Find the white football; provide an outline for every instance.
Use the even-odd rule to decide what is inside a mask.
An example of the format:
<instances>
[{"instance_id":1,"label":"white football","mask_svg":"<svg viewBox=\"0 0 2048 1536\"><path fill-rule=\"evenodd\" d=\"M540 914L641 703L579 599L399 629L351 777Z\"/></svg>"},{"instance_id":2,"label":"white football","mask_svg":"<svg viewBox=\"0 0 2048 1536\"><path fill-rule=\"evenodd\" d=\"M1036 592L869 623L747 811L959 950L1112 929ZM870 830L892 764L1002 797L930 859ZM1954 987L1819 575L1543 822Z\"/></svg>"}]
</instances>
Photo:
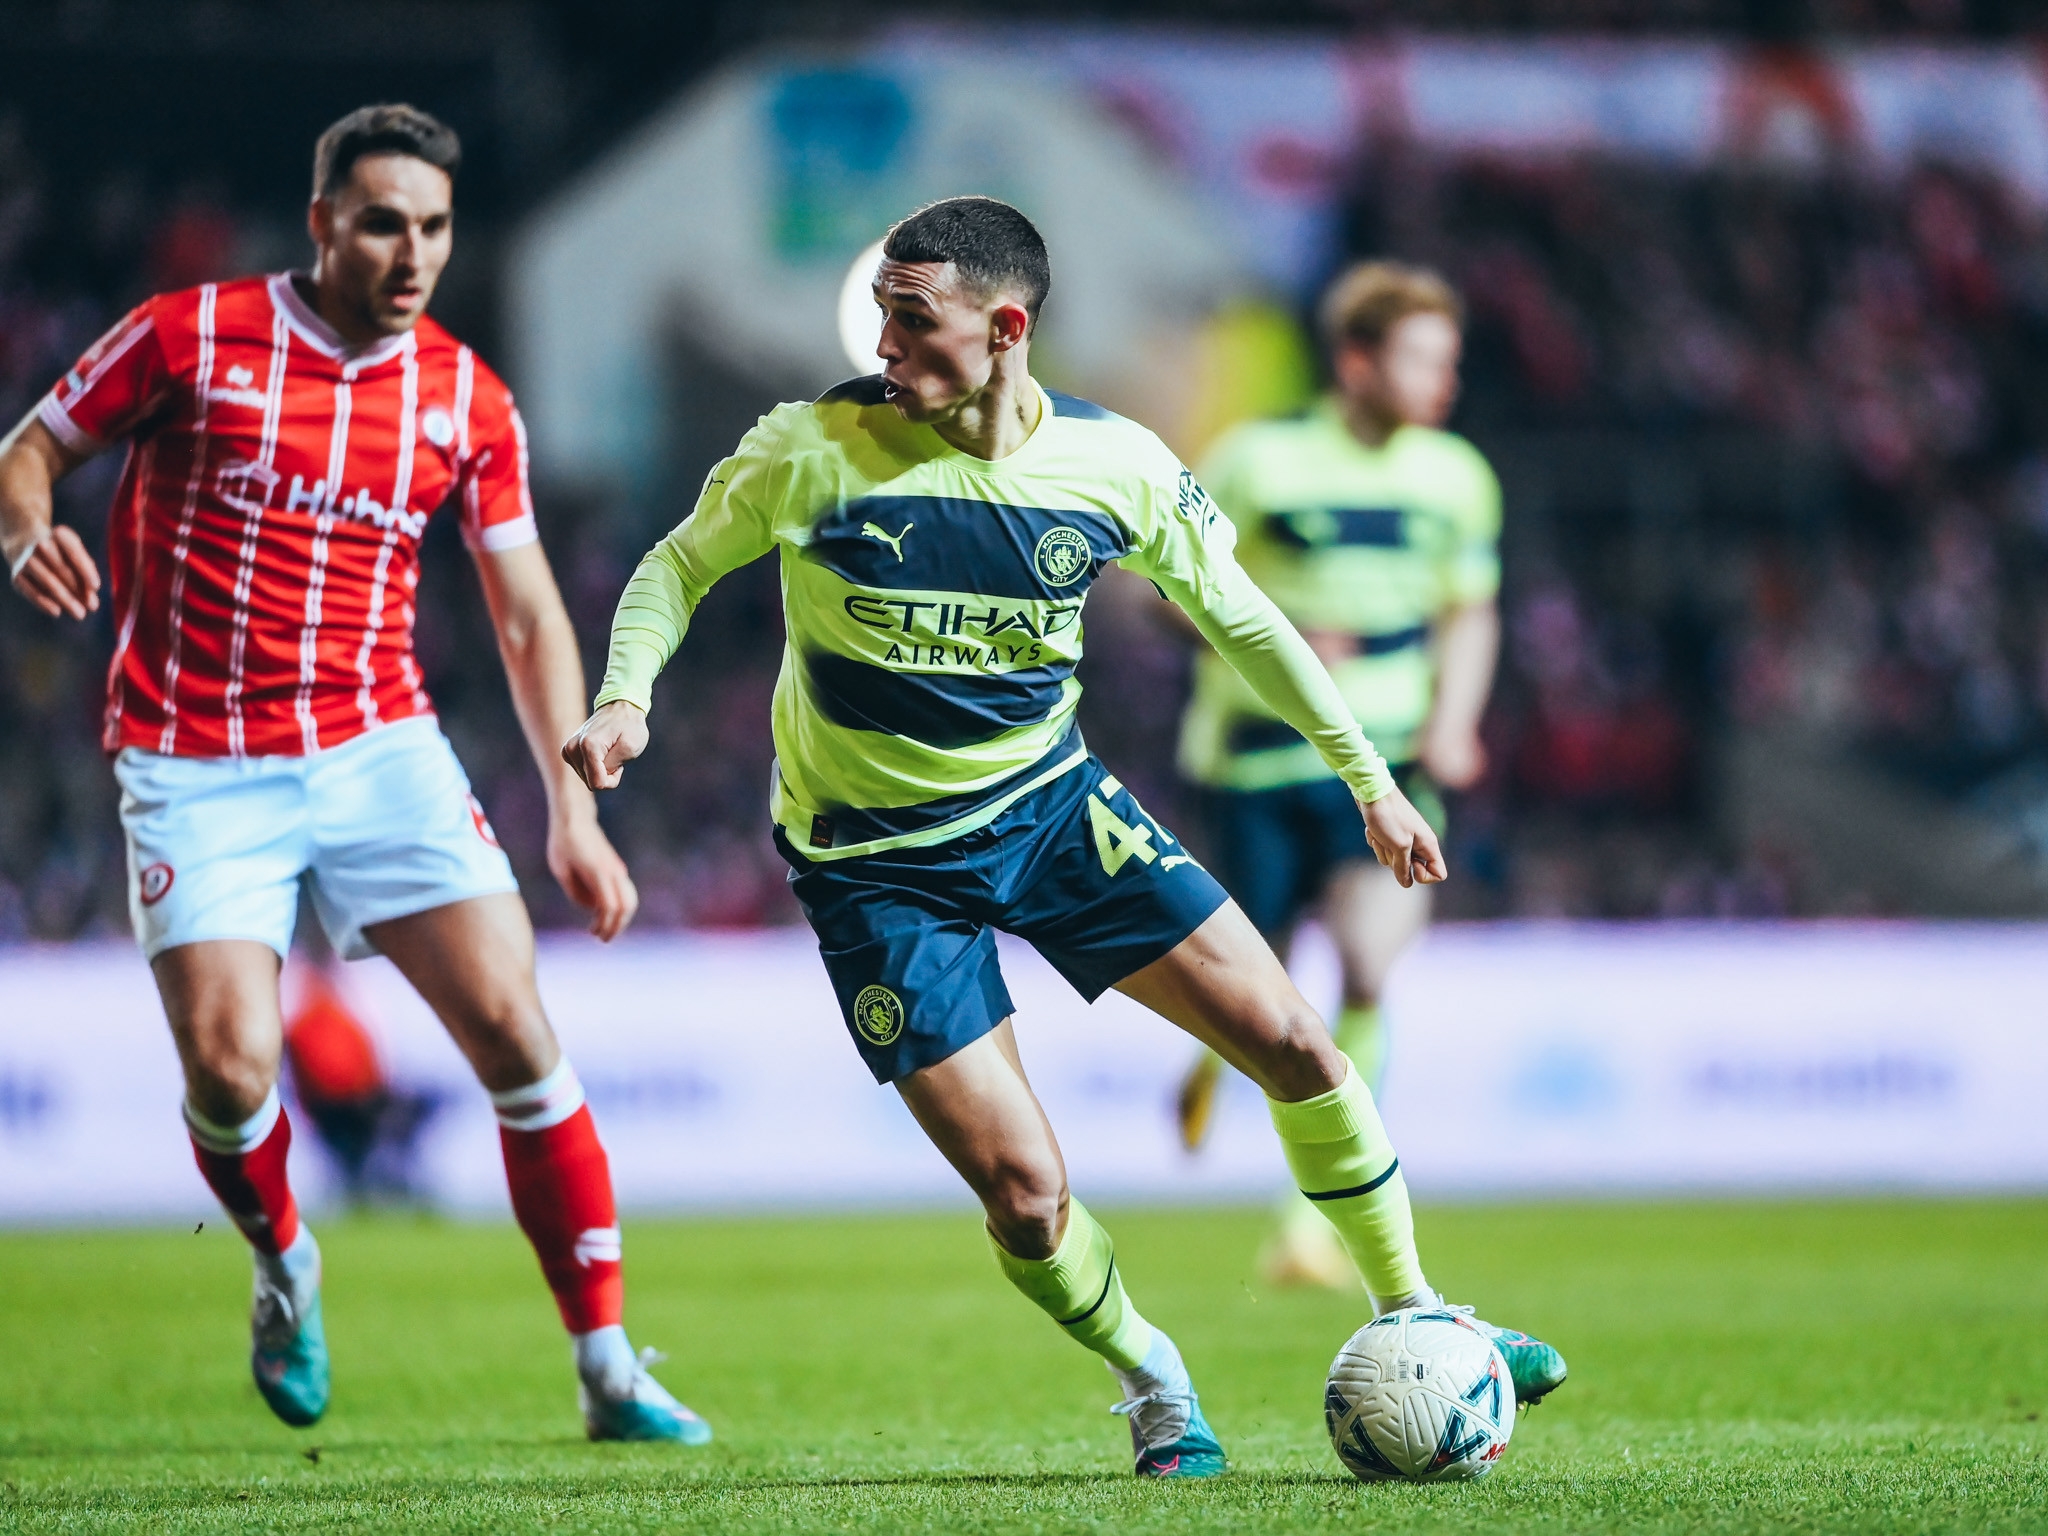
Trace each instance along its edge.
<instances>
[{"instance_id":1,"label":"white football","mask_svg":"<svg viewBox=\"0 0 2048 1536\"><path fill-rule=\"evenodd\" d=\"M1360 1480L1451 1481L1478 1478L1490 1472L1510 1442L1515 1416L1514 1390L1506 1361L1491 1339L1466 1316L1444 1310L1412 1309L1390 1313L1359 1330L1338 1353L1328 1377L1325 1402L1327 1428L1339 1459Z\"/></svg>"}]
</instances>

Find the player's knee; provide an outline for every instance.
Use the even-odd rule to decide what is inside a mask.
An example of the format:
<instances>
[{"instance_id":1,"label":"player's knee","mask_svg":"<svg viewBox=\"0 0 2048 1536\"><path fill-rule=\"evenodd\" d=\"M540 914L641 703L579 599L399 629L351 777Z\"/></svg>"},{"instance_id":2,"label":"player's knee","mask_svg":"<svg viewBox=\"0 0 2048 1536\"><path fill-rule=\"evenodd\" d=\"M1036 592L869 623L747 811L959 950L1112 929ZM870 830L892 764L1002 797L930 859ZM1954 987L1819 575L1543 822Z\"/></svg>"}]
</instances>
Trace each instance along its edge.
<instances>
[{"instance_id":1,"label":"player's knee","mask_svg":"<svg viewBox=\"0 0 2048 1536\"><path fill-rule=\"evenodd\" d=\"M446 1022L481 1080L492 1089L522 1087L541 1078L556 1055L553 1032L536 997L513 988L465 997L457 1014Z\"/></svg>"},{"instance_id":2,"label":"player's knee","mask_svg":"<svg viewBox=\"0 0 2048 1536\"><path fill-rule=\"evenodd\" d=\"M187 1095L196 1110L218 1123L237 1124L260 1109L278 1077L278 1060L276 1054L251 1048L225 1031L196 1038L186 1054Z\"/></svg>"},{"instance_id":3,"label":"player's knee","mask_svg":"<svg viewBox=\"0 0 2048 1536\"><path fill-rule=\"evenodd\" d=\"M1276 1007L1262 1032L1265 1042L1260 1065L1266 1091L1273 1096L1291 1102L1313 1097L1339 1086L1345 1075L1344 1061L1322 1019L1304 1003Z\"/></svg>"},{"instance_id":4,"label":"player's knee","mask_svg":"<svg viewBox=\"0 0 2048 1536\"><path fill-rule=\"evenodd\" d=\"M1038 1259L1050 1257L1058 1247L1063 1214L1067 1204L1067 1188L1063 1178L1019 1170L1002 1179L985 1197L988 1224L1000 1246L1017 1258Z\"/></svg>"},{"instance_id":5,"label":"player's knee","mask_svg":"<svg viewBox=\"0 0 2048 1536\"><path fill-rule=\"evenodd\" d=\"M548 1027L538 1001L511 991L468 999L462 1013L462 1027L466 1035L482 1042L510 1042L539 1033Z\"/></svg>"}]
</instances>

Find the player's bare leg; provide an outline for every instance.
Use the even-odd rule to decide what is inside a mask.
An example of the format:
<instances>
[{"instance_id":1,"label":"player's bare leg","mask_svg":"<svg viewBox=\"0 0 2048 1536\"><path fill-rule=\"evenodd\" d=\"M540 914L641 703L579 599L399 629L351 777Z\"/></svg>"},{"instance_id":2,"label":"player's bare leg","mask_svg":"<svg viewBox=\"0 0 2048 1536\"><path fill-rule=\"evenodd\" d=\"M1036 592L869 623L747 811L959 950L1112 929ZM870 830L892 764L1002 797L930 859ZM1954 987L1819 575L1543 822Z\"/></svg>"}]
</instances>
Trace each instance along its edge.
<instances>
[{"instance_id":1,"label":"player's bare leg","mask_svg":"<svg viewBox=\"0 0 2048 1536\"><path fill-rule=\"evenodd\" d=\"M240 1122L254 1113L278 1082L283 1032L278 992L280 958L267 943L247 940L212 940L174 947L158 954L151 964L184 1072L188 1104L216 1123Z\"/></svg>"},{"instance_id":2,"label":"player's bare leg","mask_svg":"<svg viewBox=\"0 0 2048 1536\"><path fill-rule=\"evenodd\" d=\"M667 1392L645 1369L652 1359L634 1355L623 1327L622 1249L608 1162L578 1080L560 1048L540 1000L534 973L534 936L526 909L517 894L501 893L460 901L366 927L365 934L402 972L439 1016L494 1101L514 1213L533 1246L573 1344L586 1427L592 1439L666 1440L699 1445L711 1439L711 1426Z\"/></svg>"},{"instance_id":3,"label":"player's bare leg","mask_svg":"<svg viewBox=\"0 0 2048 1536\"><path fill-rule=\"evenodd\" d=\"M1442 1300L1426 1281L1416 1251L1406 1185L1368 1088L1288 977L1286 970L1235 902L1228 902L1171 952L1119 984L1120 990L1187 1030L1262 1087L1297 1185L1332 1223L1366 1285L1377 1314L1412 1306L1438 1306ZM1485 1325L1508 1360L1521 1401L1539 1398L1565 1379L1564 1363L1553 1348L1519 1332Z\"/></svg>"},{"instance_id":4,"label":"player's bare leg","mask_svg":"<svg viewBox=\"0 0 2048 1536\"><path fill-rule=\"evenodd\" d=\"M1393 964L1427 927L1434 900L1432 888L1419 884L1403 888L1389 870L1369 860L1356 860L1337 867L1324 890L1321 915L1339 959L1343 998L1333 1037L1376 1093L1384 1065L1385 1041L1377 1010ZM1193 1065L1181 1088L1179 1120L1184 1144L1193 1151L1205 1138L1213 1113L1213 1100L1223 1061L1209 1050ZM1285 939L1267 942L1284 965L1288 953Z\"/></svg>"},{"instance_id":5,"label":"player's bare leg","mask_svg":"<svg viewBox=\"0 0 2048 1536\"><path fill-rule=\"evenodd\" d=\"M1203 1145L1212 1126L1225 1064L1213 1049L1203 1047L1186 1074L1177 1093L1176 1118L1184 1149L1193 1153ZM1270 946L1283 965L1288 961L1291 934L1267 937Z\"/></svg>"},{"instance_id":6,"label":"player's bare leg","mask_svg":"<svg viewBox=\"0 0 2048 1536\"><path fill-rule=\"evenodd\" d=\"M494 1094L533 1084L557 1068L563 1055L540 1001L534 974L534 935L522 898L509 892L457 902L365 927L365 935L407 978L440 1019L486 1089Z\"/></svg>"},{"instance_id":7,"label":"player's bare leg","mask_svg":"<svg viewBox=\"0 0 2048 1536\"><path fill-rule=\"evenodd\" d=\"M1343 1224L1346 1249L1379 1305L1429 1293L1414 1248L1406 1189L1369 1092L1280 961L1235 902L1228 902L1171 952L1123 981L1118 989L1184 1028L1264 1089L1298 1186L1327 1205Z\"/></svg>"},{"instance_id":8,"label":"player's bare leg","mask_svg":"<svg viewBox=\"0 0 2048 1536\"><path fill-rule=\"evenodd\" d=\"M1319 1015L1304 999L1276 955L1235 902L1228 902L1166 955L1120 982L1116 988L1184 1029L1258 1084L1270 1098L1283 1102L1304 1100L1338 1087L1350 1072Z\"/></svg>"},{"instance_id":9,"label":"player's bare leg","mask_svg":"<svg viewBox=\"0 0 2048 1536\"><path fill-rule=\"evenodd\" d=\"M1183 1079L1177 1094L1176 1118L1184 1149L1190 1152L1200 1150L1213 1124L1216 1104L1226 1063L1215 1050L1204 1045ZM1267 936L1269 946L1285 967L1292 934L1277 937Z\"/></svg>"},{"instance_id":10,"label":"player's bare leg","mask_svg":"<svg viewBox=\"0 0 2048 1536\"><path fill-rule=\"evenodd\" d=\"M283 1033L278 994L279 957L267 943L247 940L208 940L165 949L151 962L187 1081L185 1115L198 1167L254 1250L251 1371L265 1401L287 1424L313 1424L324 1411L329 1395L329 1368L320 1308L320 1253L310 1229L301 1223L285 1170L292 1131L276 1092Z\"/></svg>"},{"instance_id":11,"label":"player's bare leg","mask_svg":"<svg viewBox=\"0 0 2048 1536\"><path fill-rule=\"evenodd\" d=\"M1390 871L1374 862L1359 860L1341 865L1330 877L1323 900L1323 919L1340 961L1343 990L1342 1010L1333 1035L1376 1092L1384 1070L1386 1046L1383 1028L1377 1016L1388 978L1395 963L1427 928L1434 903L1434 889L1426 885L1401 886Z\"/></svg>"},{"instance_id":12,"label":"player's bare leg","mask_svg":"<svg viewBox=\"0 0 2048 1536\"><path fill-rule=\"evenodd\" d=\"M1052 1256L1066 1230L1070 1197L1063 1159L1049 1121L1030 1086L1019 1055L1011 1022L1006 1019L983 1037L943 1061L901 1079L896 1086L914 1118L983 1204L990 1236L1007 1252L1022 1259L1039 1260Z\"/></svg>"},{"instance_id":13,"label":"player's bare leg","mask_svg":"<svg viewBox=\"0 0 2048 1536\"><path fill-rule=\"evenodd\" d=\"M1125 1392L1115 1410L1130 1417L1137 1474L1152 1477L1207 1477L1225 1470L1223 1454L1205 1420L1187 1370L1170 1338L1141 1317L1126 1295L1108 1235L1068 1190L1064 1164L1054 1133L1025 1075L1008 1019L949 1057L899 1080L896 1085L911 1113L983 1203L993 1254L1008 1279L1077 1341L1102 1357Z\"/></svg>"}]
</instances>

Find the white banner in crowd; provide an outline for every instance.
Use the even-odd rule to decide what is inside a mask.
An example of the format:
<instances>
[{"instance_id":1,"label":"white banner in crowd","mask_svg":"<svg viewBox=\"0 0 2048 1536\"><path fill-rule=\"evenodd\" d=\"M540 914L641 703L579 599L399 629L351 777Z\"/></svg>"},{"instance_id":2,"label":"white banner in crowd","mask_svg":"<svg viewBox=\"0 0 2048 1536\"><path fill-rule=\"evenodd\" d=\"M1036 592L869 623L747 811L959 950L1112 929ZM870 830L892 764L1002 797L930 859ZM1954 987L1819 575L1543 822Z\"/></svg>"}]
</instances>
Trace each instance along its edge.
<instances>
[{"instance_id":1,"label":"white banner in crowd","mask_svg":"<svg viewBox=\"0 0 2048 1536\"><path fill-rule=\"evenodd\" d=\"M1384 1096L1387 1119L1418 1197L1611 1190L2048 1187L2048 1029L2048 932L2034 926L1644 927L1489 925L1440 929L1401 968L1389 1003L1396 1039ZM886 1206L965 1198L891 1091L872 1085L848 1041L806 932L632 940L609 949L568 937L542 945L542 990L601 1122L622 1202L638 1208ZM203 1219L213 1213L178 1121L178 1072L145 965L128 946L0 950L0 1220L19 1223L119 1218ZM1224 1092L1210 1145L1190 1157L1176 1140L1170 1104L1193 1047L1174 1030L1116 995L1087 1007L1024 945L1004 946L1024 1059L1061 1135L1074 1186L1093 1198L1143 1202L1259 1198L1278 1190L1284 1173L1257 1091L1238 1079ZM382 960L347 968L347 998L375 1034L392 1084L427 1103L411 1172L424 1197L452 1209L504 1209L495 1127L483 1096L425 1008ZM313 1205L336 1189L334 1165L300 1114L293 1175ZM1300 968L1319 1003L1332 985L1328 951L1307 944Z\"/></svg>"},{"instance_id":2,"label":"white banner in crowd","mask_svg":"<svg viewBox=\"0 0 2048 1536\"><path fill-rule=\"evenodd\" d=\"M661 416L674 343L715 356L747 389L806 398L844 375L835 314L848 262L919 202L971 188L1018 202L1046 232L1060 273L1046 333L1064 387L1111 402L1173 439L1201 379L1200 324L1227 300L1264 290L1300 298L1330 270L1346 186L1393 146L1521 158L1587 154L1695 166L1738 161L1796 173L1831 166L1892 175L1930 157L1996 176L2036 206L2048 206L2048 99L2040 51L2024 41L1987 45L1855 42L1803 50L1759 50L1717 41L1276 35L1149 28L909 23L840 50L767 47L707 77L527 215L507 259L509 355L542 474L647 490L672 455Z\"/></svg>"},{"instance_id":3,"label":"white banner in crowd","mask_svg":"<svg viewBox=\"0 0 2048 1536\"><path fill-rule=\"evenodd\" d=\"M1796 170L1832 163L1893 173L1929 157L1999 176L2036 204L2048 204L2048 99L2039 52L2027 42L1989 44L1847 41L1806 49L1754 49L1736 43L1671 39L1373 35L1338 43L1314 35L1250 38L1221 31L906 23L871 52L878 68L910 60L926 70L947 66L976 74L1035 66L1051 82L1078 86L1143 135L1235 233L1246 261L1285 292L1318 275L1329 256L1330 222L1345 179L1385 141L1407 139L1445 151L1524 155L1591 153L1695 165L1735 158Z\"/></svg>"}]
</instances>

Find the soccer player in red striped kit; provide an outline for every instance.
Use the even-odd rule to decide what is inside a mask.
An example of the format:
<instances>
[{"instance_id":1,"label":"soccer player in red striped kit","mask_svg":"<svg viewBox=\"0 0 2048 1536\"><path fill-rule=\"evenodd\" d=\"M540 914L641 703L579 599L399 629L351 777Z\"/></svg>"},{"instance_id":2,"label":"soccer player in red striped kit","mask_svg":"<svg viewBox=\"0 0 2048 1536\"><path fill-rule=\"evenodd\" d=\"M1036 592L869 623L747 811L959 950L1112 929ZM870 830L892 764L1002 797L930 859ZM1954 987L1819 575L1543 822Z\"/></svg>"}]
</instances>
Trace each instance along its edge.
<instances>
[{"instance_id":1,"label":"soccer player in red striped kit","mask_svg":"<svg viewBox=\"0 0 2048 1536\"><path fill-rule=\"evenodd\" d=\"M255 1249L252 1370L265 1400L286 1423L311 1424L326 1408L329 1373L320 1309L320 1255L285 1178L291 1130L276 1091L281 1035L278 978L305 876L322 922L342 955L386 954L436 1010L494 1101L514 1208L571 1333L589 1435L702 1443L711 1430L650 1377L623 1333L619 1234L605 1153L534 987L532 930L509 866L432 712L412 650L420 538L433 511L452 502L481 577L517 710L548 790L550 868L606 940L626 927L638 903L627 869L598 826L592 798L554 751L582 719L586 689L574 637L534 527L523 428L509 392L489 368L424 314L451 248L456 134L415 108L385 105L351 112L318 140L309 218L314 268L149 298L117 324L0 444L0 542L15 589L49 615L82 619L100 603L101 578L81 539L52 520L52 483L94 454L125 442L127 457L109 524L109 598L115 630L103 735L120 780L133 924L155 975L185 1072L185 1117L201 1172Z\"/></svg>"}]
</instances>

